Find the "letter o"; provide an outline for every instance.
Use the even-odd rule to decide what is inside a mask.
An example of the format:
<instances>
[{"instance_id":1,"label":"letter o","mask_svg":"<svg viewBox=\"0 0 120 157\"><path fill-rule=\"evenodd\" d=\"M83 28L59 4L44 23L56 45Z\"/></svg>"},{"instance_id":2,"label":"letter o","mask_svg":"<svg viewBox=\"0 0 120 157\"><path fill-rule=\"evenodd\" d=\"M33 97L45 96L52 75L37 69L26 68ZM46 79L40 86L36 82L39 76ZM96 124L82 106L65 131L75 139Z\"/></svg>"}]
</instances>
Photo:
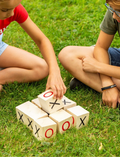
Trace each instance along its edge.
<instances>
[{"instance_id":1,"label":"letter o","mask_svg":"<svg viewBox=\"0 0 120 157\"><path fill-rule=\"evenodd\" d=\"M75 120L73 116L72 115L73 123L72 123L74 126Z\"/></svg>"},{"instance_id":2,"label":"letter o","mask_svg":"<svg viewBox=\"0 0 120 157\"><path fill-rule=\"evenodd\" d=\"M53 92L51 91L49 91L47 92L42 96L46 98L51 96L52 94L53 96ZM48 95L46 94L51 93Z\"/></svg>"},{"instance_id":3,"label":"letter o","mask_svg":"<svg viewBox=\"0 0 120 157\"><path fill-rule=\"evenodd\" d=\"M68 129L69 129L70 125L70 123L71 122L68 121L64 122L62 126L62 130L65 131ZM67 122L68 124L68 125L67 129L64 129L64 126Z\"/></svg>"},{"instance_id":4,"label":"letter o","mask_svg":"<svg viewBox=\"0 0 120 157\"><path fill-rule=\"evenodd\" d=\"M45 137L47 138L51 138L54 132L52 128L51 128L47 129L45 133ZM47 133L50 129L52 131L52 134L48 137L47 134Z\"/></svg>"}]
</instances>

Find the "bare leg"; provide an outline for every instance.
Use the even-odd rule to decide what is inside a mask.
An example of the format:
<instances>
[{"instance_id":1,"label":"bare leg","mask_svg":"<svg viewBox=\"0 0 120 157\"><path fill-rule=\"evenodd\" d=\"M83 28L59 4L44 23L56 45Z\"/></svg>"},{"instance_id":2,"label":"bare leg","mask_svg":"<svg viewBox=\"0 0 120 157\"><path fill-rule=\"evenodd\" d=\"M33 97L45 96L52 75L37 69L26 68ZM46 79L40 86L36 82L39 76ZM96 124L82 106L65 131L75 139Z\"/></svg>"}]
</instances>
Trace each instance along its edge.
<instances>
[{"instance_id":1,"label":"bare leg","mask_svg":"<svg viewBox=\"0 0 120 157\"><path fill-rule=\"evenodd\" d=\"M6 69L1 70L0 73L0 84L5 84L5 83L17 81L18 82L29 82L36 81L40 80L44 78L48 75L48 66L46 62L41 58L21 49L10 46L9 45L0 57L0 67L5 68Z\"/></svg>"},{"instance_id":2,"label":"bare leg","mask_svg":"<svg viewBox=\"0 0 120 157\"><path fill-rule=\"evenodd\" d=\"M60 54L59 55L59 59L61 63L67 71L68 71L76 78L82 82L95 90L99 92L101 92L101 88L102 86L101 81L99 75L100 74L94 73L90 73L83 71L82 67L82 63L81 58L86 57L84 56L89 56L93 57L93 53L94 47L91 46L91 47L72 46L68 46L61 50Z\"/></svg>"}]
</instances>

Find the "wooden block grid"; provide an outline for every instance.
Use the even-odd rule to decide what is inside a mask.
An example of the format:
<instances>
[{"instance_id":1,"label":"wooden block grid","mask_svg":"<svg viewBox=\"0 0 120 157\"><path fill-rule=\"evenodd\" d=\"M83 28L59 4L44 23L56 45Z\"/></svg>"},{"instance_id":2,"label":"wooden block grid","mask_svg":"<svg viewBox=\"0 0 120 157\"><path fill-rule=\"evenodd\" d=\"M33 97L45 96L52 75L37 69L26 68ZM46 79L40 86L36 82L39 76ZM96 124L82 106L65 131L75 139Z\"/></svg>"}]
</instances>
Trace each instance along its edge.
<instances>
[{"instance_id":1,"label":"wooden block grid","mask_svg":"<svg viewBox=\"0 0 120 157\"><path fill-rule=\"evenodd\" d=\"M30 103L30 101L28 101L16 107L16 109L17 119L27 126L31 131L32 129L33 134L38 140L47 139L54 137L56 134L57 133L63 133L67 130L73 126L77 128L78 129L82 128L82 127L87 125L89 118L89 112L81 107L80 106L76 106L76 103L73 101L64 96L61 101L60 104L65 107L56 108L52 113L49 109L50 113L48 115L44 108L43 110L43 103L41 106L41 97L39 100L40 95L39 94L38 98L33 99ZM53 98L51 100L52 94L49 89L48 91L48 95L44 93L47 93L45 92L41 94L47 96L47 102L46 104L46 99L44 99L44 105L50 103ZM69 103L68 104L68 105L65 104Z\"/></svg>"}]
</instances>

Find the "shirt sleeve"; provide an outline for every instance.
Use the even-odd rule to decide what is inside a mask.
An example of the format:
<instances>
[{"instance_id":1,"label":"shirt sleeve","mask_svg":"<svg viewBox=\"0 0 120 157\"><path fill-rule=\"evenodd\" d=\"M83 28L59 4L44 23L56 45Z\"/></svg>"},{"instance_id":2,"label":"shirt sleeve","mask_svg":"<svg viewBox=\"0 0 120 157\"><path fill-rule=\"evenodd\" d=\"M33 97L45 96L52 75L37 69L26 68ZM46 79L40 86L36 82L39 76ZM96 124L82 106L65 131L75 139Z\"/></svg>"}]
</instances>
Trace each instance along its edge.
<instances>
[{"instance_id":1,"label":"shirt sleeve","mask_svg":"<svg viewBox=\"0 0 120 157\"><path fill-rule=\"evenodd\" d=\"M114 18L113 20L112 13L111 12L107 10L107 11L102 22L100 26L100 29L104 32L108 34L113 35L116 33L117 29L117 22Z\"/></svg>"},{"instance_id":2,"label":"shirt sleeve","mask_svg":"<svg viewBox=\"0 0 120 157\"><path fill-rule=\"evenodd\" d=\"M15 21L17 21L19 24L25 22L28 17L28 14L26 10L22 5L23 4L19 4L15 9L14 11Z\"/></svg>"}]
</instances>

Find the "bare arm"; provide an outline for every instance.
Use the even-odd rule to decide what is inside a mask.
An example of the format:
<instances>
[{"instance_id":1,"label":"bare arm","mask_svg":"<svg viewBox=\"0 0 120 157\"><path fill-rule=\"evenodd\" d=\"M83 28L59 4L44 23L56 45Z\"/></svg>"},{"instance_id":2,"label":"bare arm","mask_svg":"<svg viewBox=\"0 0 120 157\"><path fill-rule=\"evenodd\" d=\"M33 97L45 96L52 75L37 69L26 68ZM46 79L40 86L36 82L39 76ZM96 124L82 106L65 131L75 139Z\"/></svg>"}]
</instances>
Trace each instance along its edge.
<instances>
[{"instance_id":1,"label":"bare arm","mask_svg":"<svg viewBox=\"0 0 120 157\"><path fill-rule=\"evenodd\" d=\"M57 98L61 98L66 91L66 88L61 77L60 70L58 66L56 58L51 42L49 40L36 25L30 18L29 16L28 18L24 23L20 24L21 26L34 41L36 43L40 50L43 56L43 57L47 63L49 68L49 75L46 87L46 89L52 88L52 89L54 93L54 97Z\"/></svg>"},{"instance_id":2,"label":"bare arm","mask_svg":"<svg viewBox=\"0 0 120 157\"><path fill-rule=\"evenodd\" d=\"M101 31L96 44L94 51L94 55L95 59L99 61L100 63L104 63L106 65L110 67L109 63L109 59L108 52L107 52L110 45L114 37L113 35L109 35L105 33L102 31ZM105 86L109 86L109 85L113 84L113 82L111 78L112 77L108 77L111 75L108 75L109 71L109 69L100 66L100 69L104 69L105 71L105 68L107 73L101 73L100 71L100 75L103 87Z\"/></svg>"},{"instance_id":3,"label":"bare arm","mask_svg":"<svg viewBox=\"0 0 120 157\"><path fill-rule=\"evenodd\" d=\"M20 24L21 26L34 41L36 43L40 50L44 58L48 64L50 69L49 70L51 71L56 68L58 68L59 70L55 55L53 48L49 40L36 25L30 18L29 16L28 18L24 23Z\"/></svg>"},{"instance_id":4,"label":"bare arm","mask_svg":"<svg viewBox=\"0 0 120 157\"><path fill-rule=\"evenodd\" d=\"M118 69L118 67L116 67L114 68L113 66L109 65L109 59L108 52L107 52L109 47L110 47L112 41L114 37L114 35L109 35L105 33L102 31L101 31L96 44L94 51L94 56L95 58L98 62L99 66L98 71L100 73L101 83L102 81L102 86L104 87L114 84L113 80L112 80L111 76L113 77L117 75ZM118 87L113 87L115 88L108 89L103 91L102 93L102 97L103 103L104 103L110 107L116 108L117 104L117 101L119 101L119 92L117 88Z\"/></svg>"},{"instance_id":5,"label":"bare arm","mask_svg":"<svg viewBox=\"0 0 120 157\"><path fill-rule=\"evenodd\" d=\"M105 80L110 79L112 78L110 77L113 77L119 79L120 79L120 67L110 65L109 60L108 52L107 52L111 42L112 39L113 41L113 34L112 36L104 33L104 32L101 31L100 35L96 44L96 46L94 50L94 58L96 59L90 58L85 58L85 59L89 64L90 65L86 66L86 71L92 72L96 72L101 74L101 79L103 76L103 83L104 85L104 78L106 78ZM92 66L94 67L91 67ZM111 81L110 82L111 84Z\"/></svg>"},{"instance_id":6,"label":"bare arm","mask_svg":"<svg viewBox=\"0 0 120 157\"><path fill-rule=\"evenodd\" d=\"M96 60L100 61L96 64L98 64L96 69L96 73L97 72L101 74L101 78L103 78L103 83L104 85L104 80L105 76L102 75L107 75L107 76L116 78L120 79L120 67L110 65L109 62L108 49L109 48L112 41L114 37L114 35L109 35L105 33L102 31L101 31L97 42L96 45L95 49L94 50L94 56L96 59ZM108 79L108 77L105 78Z\"/></svg>"},{"instance_id":7,"label":"bare arm","mask_svg":"<svg viewBox=\"0 0 120 157\"><path fill-rule=\"evenodd\" d=\"M101 84L102 82L102 87L104 87L109 86L114 84L112 77L118 76L115 78L120 78L120 75L118 74L117 74L120 68L118 67L109 65L109 59L108 52L107 52L110 45L112 41L114 36L113 35L109 35L101 31L95 47L94 52L94 58L90 57L83 58L83 69L88 72L95 73L93 72L97 73L96 72L100 74ZM117 100L118 102L120 101L119 96L119 91L117 87L114 87L114 88L103 90L105 91L101 91L102 93L102 97L103 103L104 103L110 107L111 107L115 108L117 104Z\"/></svg>"}]
</instances>

